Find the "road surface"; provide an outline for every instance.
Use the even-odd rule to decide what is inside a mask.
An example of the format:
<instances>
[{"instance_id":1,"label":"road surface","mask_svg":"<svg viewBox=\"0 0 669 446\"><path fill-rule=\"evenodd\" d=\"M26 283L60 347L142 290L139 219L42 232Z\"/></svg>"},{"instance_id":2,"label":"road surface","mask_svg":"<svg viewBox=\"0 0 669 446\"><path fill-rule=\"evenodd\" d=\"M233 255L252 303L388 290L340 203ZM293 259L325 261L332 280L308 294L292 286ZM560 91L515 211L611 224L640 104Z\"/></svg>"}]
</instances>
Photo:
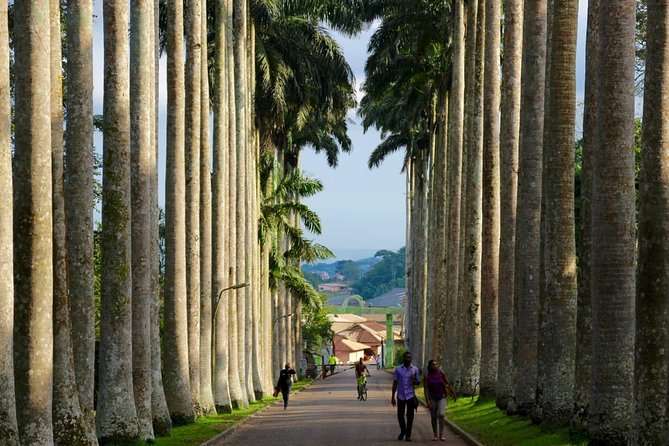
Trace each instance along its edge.
<instances>
[{"instance_id":1,"label":"road surface","mask_svg":"<svg viewBox=\"0 0 669 446\"><path fill-rule=\"evenodd\" d=\"M371 369L372 376L368 379L368 400L363 402L357 400L354 374L351 370L329 377L324 381L318 381L309 388L291 397L288 410L284 411L282 405L277 404L258 414L230 436L214 444L217 445L247 446L252 445L299 446L366 446L399 444L397 438L399 431L395 410L390 403L392 375L379 370ZM424 444L441 444L451 446L463 446L467 444L449 429L446 433L446 442L432 442L432 435L429 412L421 407L416 415L412 437L413 443Z\"/></svg>"}]
</instances>

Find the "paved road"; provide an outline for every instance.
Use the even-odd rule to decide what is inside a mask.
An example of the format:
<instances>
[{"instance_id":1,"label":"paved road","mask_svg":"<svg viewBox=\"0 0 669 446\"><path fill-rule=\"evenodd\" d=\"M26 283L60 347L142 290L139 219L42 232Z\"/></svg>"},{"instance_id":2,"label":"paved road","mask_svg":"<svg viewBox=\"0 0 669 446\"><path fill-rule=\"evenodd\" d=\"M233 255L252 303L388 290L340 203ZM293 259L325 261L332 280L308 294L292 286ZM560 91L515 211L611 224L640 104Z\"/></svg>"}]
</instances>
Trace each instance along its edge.
<instances>
[{"instance_id":1,"label":"paved road","mask_svg":"<svg viewBox=\"0 0 669 446\"><path fill-rule=\"evenodd\" d=\"M352 371L345 372L316 383L309 388L292 397L287 412L279 405L273 406L254 417L231 436L221 441L217 445L333 446L367 446L401 444L396 440L399 430L394 409L390 404L390 398L392 379L390 374L372 369L373 374L368 382L369 397L367 402L356 401L355 379ZM413 444L441 444L451 446L464 446L464 441L448 430L445 442L432 442L432 436L429 413L424 408L420 408L414 423Z\"/></svg>"}]
</instances>

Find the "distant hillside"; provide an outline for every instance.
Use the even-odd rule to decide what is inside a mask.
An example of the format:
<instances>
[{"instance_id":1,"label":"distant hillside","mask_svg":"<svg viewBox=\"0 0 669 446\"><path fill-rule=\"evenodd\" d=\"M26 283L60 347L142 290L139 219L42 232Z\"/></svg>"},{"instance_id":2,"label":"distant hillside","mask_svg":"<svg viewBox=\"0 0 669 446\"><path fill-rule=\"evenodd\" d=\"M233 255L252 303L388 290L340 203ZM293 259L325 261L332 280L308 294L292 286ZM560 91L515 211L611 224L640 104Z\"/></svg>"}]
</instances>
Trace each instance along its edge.
<instances>
[{"instance_id":1,"label":"distant hillside","mask_svg":"<svg viewBox=\"0 0 669 446\"><path fill-rule=\"evenodd\" d=\"M382 259L375 257L371 257L355 261L351 260L343 260L325 263L305 264L301 267L305 274L313 273L318 275L322 273L327 273L330 279L325 282L334 281L334 277L337 273L341 273L344 277L344 281L352 282L358 280L377 263Z\"/></svg>"}]
</instances>

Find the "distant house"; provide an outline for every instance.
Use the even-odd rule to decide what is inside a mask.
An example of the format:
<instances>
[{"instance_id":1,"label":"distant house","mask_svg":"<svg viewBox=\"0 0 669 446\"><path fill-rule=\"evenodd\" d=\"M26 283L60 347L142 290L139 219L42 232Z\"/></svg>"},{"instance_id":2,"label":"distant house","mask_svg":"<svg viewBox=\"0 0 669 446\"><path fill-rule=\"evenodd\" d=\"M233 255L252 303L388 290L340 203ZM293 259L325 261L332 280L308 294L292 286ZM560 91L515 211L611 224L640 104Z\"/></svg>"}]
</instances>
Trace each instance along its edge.
<instances>
[{"instance_id":1,"label":"distant house","mask_svg":"<svg viewBox=\"0 0 669 446\"><path fill-rule=\"evenodd\" d=\"M328 272L323 271L317 273L319 276L321 280L326 281L330 279L330 276Z\"/></svg>"},{"instance_id":2,"label":"distant house","mask_svg":"<svg viewBox=\"0 0 669 446\"><path fill-rule=\"evenodd\" d=\"M338 294L350 293L350 289L348 285L341 283L326 283L318 286L318 291L326 293L340 293Z\"/></svg>"},{"instance_id":3,"label":"distant house","mask_svg":"<svg viewBox=\"0 0 669 446\"><path fill-rule=\"evenodd\" d=\"M407 294L407 290L404 288L395 288L380 296L378 296L372 299L368 300L368 305L372 307L402 307L406 300Z\"/></svg>"},{"instance_id":4,"label":"distant house","mask_svg":"<svg viewBox=\"0 0 669 446\"><path fill-rule=\"evenodd\" d=\"M334 340L334 345L335 355L339 363L349 364L356 362L360 359L365 357L365 352L370 350L370 346L360 343L339 335L335 335Z\"/></svg>"},{"instance_id":5,"label":"distant house","mask_svg":"<svg viewBox=\"0 0 669 446\"><path fill-rule=\"evenodd\" d=\"M335 280L340 282L345 280L345 276L341 273L337 272L334 277Z\"/></svg>"}]
</instances>

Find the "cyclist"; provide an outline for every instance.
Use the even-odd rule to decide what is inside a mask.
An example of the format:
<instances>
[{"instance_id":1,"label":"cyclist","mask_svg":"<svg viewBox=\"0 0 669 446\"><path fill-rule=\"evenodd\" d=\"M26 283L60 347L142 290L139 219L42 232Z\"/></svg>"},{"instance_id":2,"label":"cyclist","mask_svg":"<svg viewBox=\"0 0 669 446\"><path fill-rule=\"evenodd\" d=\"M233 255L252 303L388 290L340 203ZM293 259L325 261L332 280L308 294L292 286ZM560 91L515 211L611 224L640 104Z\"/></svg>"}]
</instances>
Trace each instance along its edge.
<instances>
[{"instance_id":1,"label":"cyclist","mask_svg":"<svg viewBox=\"0 0 669 446\"><path fill-rule=\"evenodd\" d=\"M366 377L371 375L367 367L364 363L363 358L359 358L361 359L355 365L355 370L356 378L358 393L358 400L363 400L363 391L366 385Z\"/></svg>"}]
</instances>

